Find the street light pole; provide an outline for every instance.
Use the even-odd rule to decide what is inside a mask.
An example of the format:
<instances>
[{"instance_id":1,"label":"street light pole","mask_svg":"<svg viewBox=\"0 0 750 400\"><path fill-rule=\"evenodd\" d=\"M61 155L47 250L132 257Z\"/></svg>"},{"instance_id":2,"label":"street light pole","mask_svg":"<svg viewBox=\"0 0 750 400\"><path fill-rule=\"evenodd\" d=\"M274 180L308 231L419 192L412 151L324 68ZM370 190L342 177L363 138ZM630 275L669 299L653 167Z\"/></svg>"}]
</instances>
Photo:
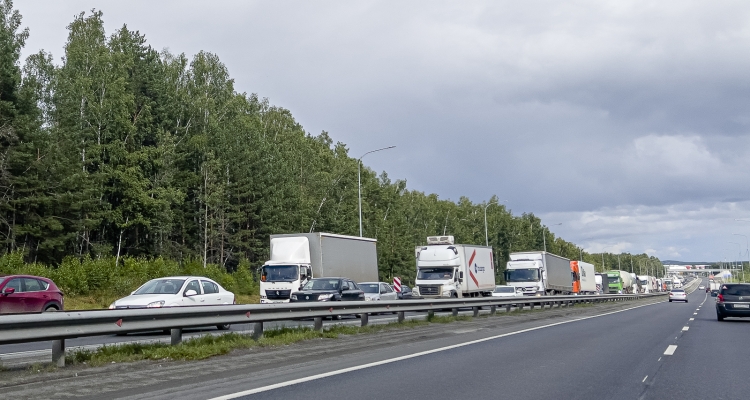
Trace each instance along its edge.
<instances>
[{"instance_id":1,"label":"street light pole","mask_svg":"<svg viewBox=\"0 0 750 400\"><path fill-rule=\"evenodd\" d=\"M741 234L736 234L736 233L732 235L742 236L745 237L746 241L746 250L748 259L748 263L750 267L750 240L749 240L747 235ZM742 266L742 279L743 283L745 281L744 276L744 263Z\"/></svg>"},{"instance_id":2,"label":"street light pole","mask_svg":"<svg viewBox=\"0 0 750 400\"><path fill-rule=\"evenodd\" d=\"M488 234L487 215L487 209L490 205L495 204L497 204L490 201L484 208L484 218L485 232L486 246L488 246ZM507 200L502 201L505 202L507 202Z\"/></svg>"},{"instance_id":3,"label":"street light pole","mask_svg":"<svg viewBox=\"0 0 750 400\"><path fill-rule=\"evenodd\" d=\"M359 215L359 236L361 237L363 236L362 219L362 210L361 187L361 160L368 154L384 150L395 148L397 146L390 146L388 147L382 148L366 152L358 160L358 193Z\"/></svg>"}]
</instances>

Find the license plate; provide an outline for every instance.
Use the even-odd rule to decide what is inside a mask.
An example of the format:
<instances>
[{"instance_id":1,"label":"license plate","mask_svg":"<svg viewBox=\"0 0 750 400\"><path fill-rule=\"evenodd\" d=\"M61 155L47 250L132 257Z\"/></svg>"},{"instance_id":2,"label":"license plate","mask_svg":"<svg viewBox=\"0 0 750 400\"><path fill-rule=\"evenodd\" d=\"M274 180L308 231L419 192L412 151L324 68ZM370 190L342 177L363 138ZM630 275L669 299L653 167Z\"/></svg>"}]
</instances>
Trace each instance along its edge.
<instances>
[{"instance_id":1,"label":"license plate","mask_svg":"<svg viewBox=\"0 0 750 400\"><path fill-rule=\"evenodd\" d=\"M732 306L735 308L744 308L746 309L750 308L750 305L746 304L736 304Z\"/></svg>"}]
</instances>

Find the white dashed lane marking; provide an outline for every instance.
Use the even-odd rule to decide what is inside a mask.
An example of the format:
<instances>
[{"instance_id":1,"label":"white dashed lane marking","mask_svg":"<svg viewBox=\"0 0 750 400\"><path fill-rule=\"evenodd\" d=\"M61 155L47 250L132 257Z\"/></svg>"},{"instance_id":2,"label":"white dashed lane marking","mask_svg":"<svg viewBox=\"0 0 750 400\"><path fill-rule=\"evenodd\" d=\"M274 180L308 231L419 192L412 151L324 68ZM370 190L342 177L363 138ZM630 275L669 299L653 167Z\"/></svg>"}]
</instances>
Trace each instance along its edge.
<instances>
[{"instance_id":1,"label":"white dashed lane marking","mask_svg":"<svg viewBox=\"0 0 750 400\"><path fill-rule=\"evenodd\" d=\"M673 355L677 347L677 345L669 345L667 349L665 350L664 355Z\"/></svg>"}]
</instances>

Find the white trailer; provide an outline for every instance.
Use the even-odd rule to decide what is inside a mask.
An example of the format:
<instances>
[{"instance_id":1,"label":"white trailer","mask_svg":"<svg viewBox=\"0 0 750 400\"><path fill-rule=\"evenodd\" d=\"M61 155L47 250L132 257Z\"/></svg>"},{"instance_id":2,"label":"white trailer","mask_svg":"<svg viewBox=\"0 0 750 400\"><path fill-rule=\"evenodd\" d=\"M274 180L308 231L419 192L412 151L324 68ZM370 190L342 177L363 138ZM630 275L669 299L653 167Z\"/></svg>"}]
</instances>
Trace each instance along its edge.
<instances>
[{"instance_id":1,"label":"white trailer","mask_svg":"<svg viewBox=\"0 0 750 400\"><path fill-rule=\"evenodd\" d=\"M594 264L587 263L582 261L570 261L571 269L573 276L573 292L580 294L598 294L596 275ZM601 281L599 281L599 285L601 285Z\"/></svg>"},{"instance_id":2,"label":"white trailer","mask_svg":"<svg viewBox=\"0 0 750 400\"><path fill-rule=\"evenodd\" d=\"M538 295L573 294L573 277L571 271L570 260L544 251L510 253L510 260L506 265L505 278L507 284L522 289L524 295L534 296Z\"/></svg>"},{"instance_id":3,"label":"white trailer","mask_svg":"<svg viewBox=\"0 0 750 400\"><path fill-rule=\"evenodd\" d=\"M493 256L491 247L462 244L454 244L454 236L436 236L427 238L428 245L415 247L417 275L415 282L415 294L425 298L454 298L490 296L495 287L495 273Z\"/></svg>"},{"instance_id":4,"label":"white trailer","mask_svg":"<svg viewBox=\"0 0 750 400\"><path fill-rule=\"evenodd\" d=\"M261 269L260 296L261 303L288 303L292 292L297 291L310 279L324 277L346 277L357 282L378 281L376 239L349 236L326 233L301 233L297 234L288 234L270 235L270 258Z\"/></svg>"}]
</instances>

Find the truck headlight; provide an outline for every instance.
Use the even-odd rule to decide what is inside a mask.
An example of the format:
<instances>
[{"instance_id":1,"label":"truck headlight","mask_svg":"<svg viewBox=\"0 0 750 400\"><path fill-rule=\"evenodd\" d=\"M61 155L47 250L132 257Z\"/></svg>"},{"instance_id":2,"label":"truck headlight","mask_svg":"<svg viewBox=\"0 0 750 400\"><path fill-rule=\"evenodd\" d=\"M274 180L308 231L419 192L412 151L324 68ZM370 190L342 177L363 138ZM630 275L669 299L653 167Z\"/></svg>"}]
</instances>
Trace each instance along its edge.
<instances>
[{"instance_id":1,"label":"truck headlight","mask_svg":"<svg viewBox=\"0 0 750 400\"><path fill-rule=\"evenodd\" d=\"M115 309L116 307L116 305L113 301L113 303L109 305L109 309Z\"/></svg>"},{"instance_id":2,"label":"truck headlight","mask_svg":"<svg viewBox=\"0 0 750 400\"><path fill-rule=\"evenodd\" d=\"M297 300L297 296L294 294L292 294L290 298L291 300L295 300L295 301Z\"/></svg>"},{"instance_id":3,"label":"truck headlight","mask_svg":"<svg viewBox=\"0 0 750 400\"><path fill-rule=\"evenodd\" d=\"M147 308L159 308L164 306L165 302L163 299L162 301L158 301L152 302L147 305Z\"/></svg>"},{"instance_id":4,"label":"truck headlight","mask_svg":"<svg viewBox=\"0 0 750 400\"><path fill-rule=\"evenodd\" d=\"M333 294L329 293L327 294L322 294L318 296L318 301L325 301L330 300L333 296Z\"/></svg>"}]
</instances>

